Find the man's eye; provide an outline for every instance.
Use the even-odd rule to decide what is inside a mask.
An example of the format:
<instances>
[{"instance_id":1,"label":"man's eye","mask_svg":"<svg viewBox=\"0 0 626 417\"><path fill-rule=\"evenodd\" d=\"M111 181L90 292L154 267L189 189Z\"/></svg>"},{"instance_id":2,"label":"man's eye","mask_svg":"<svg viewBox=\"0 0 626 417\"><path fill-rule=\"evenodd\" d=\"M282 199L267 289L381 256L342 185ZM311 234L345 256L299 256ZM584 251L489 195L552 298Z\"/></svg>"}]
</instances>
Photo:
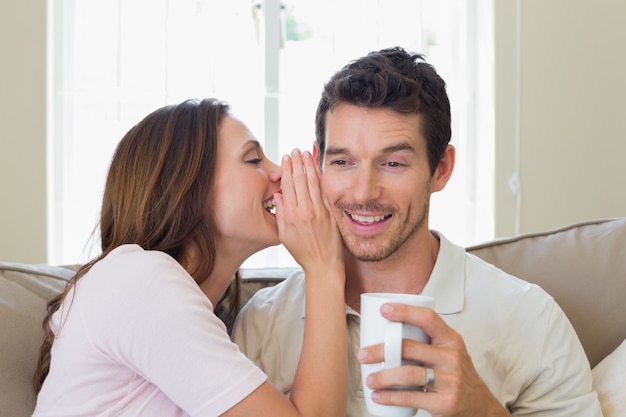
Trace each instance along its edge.
<instances>
[{"instance_id":1,"label":"man's eye","mask_svg":"<svg viewBox=\"0 0 626 417\"><path fill-rule=\"evenodd\" d=\"M347 161L339 159L340 160L335 160L331 161L331 165L345 166L347 165Z\"/></svg>"},{"instance_id":2,"label":"man's eye","mask_svg":"<svg viewBox=\"0 0 626 417\"><path fill-rule=\"evenodd\" d=\"M404 166L405 165L399 162L394 161L391 161L386 163L386 165L390 167L395 168Z\"/></svg>"}]
</instances>

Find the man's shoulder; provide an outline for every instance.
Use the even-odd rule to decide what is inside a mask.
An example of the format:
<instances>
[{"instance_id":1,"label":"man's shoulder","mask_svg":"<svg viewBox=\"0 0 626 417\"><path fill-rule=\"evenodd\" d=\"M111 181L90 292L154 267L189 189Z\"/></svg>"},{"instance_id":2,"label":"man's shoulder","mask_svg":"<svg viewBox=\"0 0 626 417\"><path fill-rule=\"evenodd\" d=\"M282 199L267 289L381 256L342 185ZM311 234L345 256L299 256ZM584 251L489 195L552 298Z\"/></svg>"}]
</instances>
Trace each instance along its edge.
<instances>
[{"instance_id":1,"label":"man's shoulder","mask_svg":"<svg viewBox=\"0 0 626 417\"><path fill-rule=\"evenodd\" d=\"M466 274L469 279L487 281L483 284L489 283L497 287L500 284L508 288L516 288L522 291L527 291L541 293L546 293L543 289L536 284L523 279L503 270L471 253L466 253Z\"/></svg>"},{"instance_id":2,"label":"man's shoulder","mask_svg":"<svg viewBox=\"0 0 626 417\"><path fill-rule=\"evenodd\" d=\"M293 339L299 337L303 327L303 317L305 309L305 295L304 274L300 269L289 275L286 279L278 284L260 289L255 293L239 312L233 328L233 340L239 345L242 350L258 364L262 362L266 364L277 362L273 359L260 359L260 355L272 355L271 349L264 349L274 343L285 343L293 345ZM296 329L301 329L300 333Z\"/></svg>"},{"instance_id":3,"label":"man's shoulder","mask_svg":"<svg viewBox=\"0 0 626 417\"><path fill-rule=\"evenodd\" d=\"M294 309L292 308L302 309L305 298L305 278L302 270L298 269L290 274L285 280L273 286L268 286L257 291L244 306L244 310L257 310Z\"/></svg>"}]
</instances>

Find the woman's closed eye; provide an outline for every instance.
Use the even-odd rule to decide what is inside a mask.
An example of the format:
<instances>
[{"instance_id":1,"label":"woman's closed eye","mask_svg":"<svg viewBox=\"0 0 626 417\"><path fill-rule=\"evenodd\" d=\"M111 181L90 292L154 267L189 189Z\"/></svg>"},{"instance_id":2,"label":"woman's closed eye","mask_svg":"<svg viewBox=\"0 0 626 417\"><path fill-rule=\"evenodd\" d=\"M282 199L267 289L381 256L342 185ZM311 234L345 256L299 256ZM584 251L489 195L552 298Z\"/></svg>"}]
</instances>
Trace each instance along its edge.
<instances>
[{"instance_id":1,"label":"woman's closed eye","mask_svg":"<svg viewBox=\"0 0 626 417\"><path fill-rule=\"evenodd\" d=\"M263 160L263 159L259 157L254 157L256 158L247 159L245 162L249 164L255 165L259 165Z\"/></svg>"}]
</instances>

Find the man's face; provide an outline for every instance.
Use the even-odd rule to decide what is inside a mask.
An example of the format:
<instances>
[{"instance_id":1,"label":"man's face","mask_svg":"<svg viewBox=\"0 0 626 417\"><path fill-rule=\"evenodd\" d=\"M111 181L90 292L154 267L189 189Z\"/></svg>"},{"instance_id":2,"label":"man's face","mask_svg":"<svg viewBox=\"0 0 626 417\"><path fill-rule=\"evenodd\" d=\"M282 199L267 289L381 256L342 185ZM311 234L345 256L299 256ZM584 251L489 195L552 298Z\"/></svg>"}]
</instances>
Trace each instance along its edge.
<instances>
[{"instance_id":1,"label":"man's face","mask_svg":"<svg viewBox=\"0 0 626 417\"><path fill-rule=\"evenodd\" d=\"M426 144L420 128L420 116L415 114L402 114L386 109L374 109L345 104L340 104L326 115L326 147L323 159L323 190L331 205L346 248L355 258L365 261L378 261L386 259L403 247L419 244L419 236L428 233L428 215L430 194L434 191L428 162Z\"/></svg>"}]
</instances>

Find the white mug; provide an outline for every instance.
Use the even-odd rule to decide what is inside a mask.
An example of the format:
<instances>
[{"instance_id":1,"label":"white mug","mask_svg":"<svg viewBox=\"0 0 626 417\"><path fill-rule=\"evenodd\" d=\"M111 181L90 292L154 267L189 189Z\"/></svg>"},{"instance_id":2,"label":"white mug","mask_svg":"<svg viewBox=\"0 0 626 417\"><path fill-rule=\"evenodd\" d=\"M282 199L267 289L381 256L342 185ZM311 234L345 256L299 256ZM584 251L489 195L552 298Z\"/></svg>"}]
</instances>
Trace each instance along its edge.
<instances>
[{"instance_id":1,"label":"white mug","mask_svg":"<svg viewBox=\"0 0 626 417\"><path fill-rule=\"evenodd\" d=\"M402 339L410 339L425 343L431 342L429 336L418 327L405 323L388 321L380 313L381 306L386 303L398 303L426 307L434 309L435 299L428 296L413 294L389 293L362 293L361 297L360 316L360 348L377 344L384 344L384 362L378 363L361 365L362 382L366 405L370 414L383 417L407 417L414 416L418 410L414 408L406 407L383 405L375 403L371 398L372 390L368 388L365 382L369 374L383 370L395 368L405 364L415 364L415 362L401 360L402 344ZM397 389L417 389L417 387L397 387Z\"/></svg>"}]
</instances>

